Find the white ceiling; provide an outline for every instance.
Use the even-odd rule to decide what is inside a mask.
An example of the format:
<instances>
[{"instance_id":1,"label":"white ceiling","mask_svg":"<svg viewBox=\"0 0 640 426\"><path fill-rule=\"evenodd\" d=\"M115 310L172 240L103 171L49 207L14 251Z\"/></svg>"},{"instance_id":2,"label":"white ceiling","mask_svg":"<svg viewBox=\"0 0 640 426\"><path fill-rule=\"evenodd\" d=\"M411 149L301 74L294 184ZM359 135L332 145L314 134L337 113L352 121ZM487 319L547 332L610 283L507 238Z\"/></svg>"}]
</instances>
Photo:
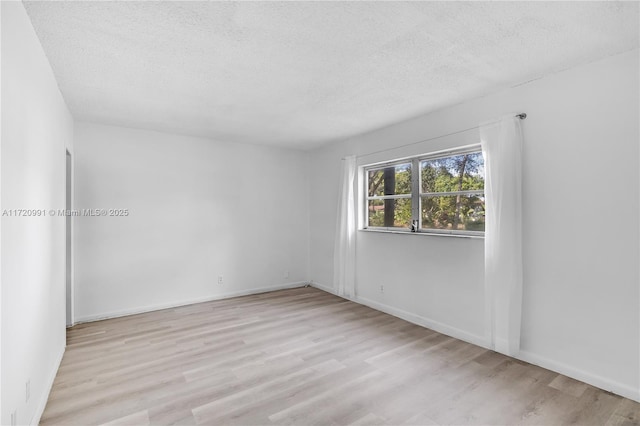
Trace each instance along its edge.
<instances>
[{"instance_id":1,"label":"white ceiling","mask_svg":"<svg viewBox=\"0 0 640 426\"><path fill-rule=\"evenodd\" d=\"M221 140L306 148L365 132L567 68L639 47L639 2L187 2L70 2L28 2L24 2L68 105L76 119L201 136Z\"/></svg>"}]
</instances>

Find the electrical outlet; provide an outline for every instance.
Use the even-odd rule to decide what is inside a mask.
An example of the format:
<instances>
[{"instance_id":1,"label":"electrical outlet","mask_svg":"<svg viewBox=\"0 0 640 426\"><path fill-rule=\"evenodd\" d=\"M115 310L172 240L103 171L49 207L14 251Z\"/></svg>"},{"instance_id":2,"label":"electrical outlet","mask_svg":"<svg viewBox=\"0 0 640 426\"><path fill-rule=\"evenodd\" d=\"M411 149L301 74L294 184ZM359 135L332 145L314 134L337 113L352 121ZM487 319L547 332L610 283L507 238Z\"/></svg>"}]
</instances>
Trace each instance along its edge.
<instances>
[{"instance_id":1,"label":"electrical outlet","mask_svg":"<svg viewBox=\"0 0 640 426\"><path fill-rule=\"evenodd\" d=\"M17 410L14 410L11 414L11 418L10 422L11 426L16 426L17 424Z\"/></svg>"},{"instance_id":2,"label":"electrical outlet","mask_svg":"<svg viewBox=\"0 0 640 426\"><path fill-rule=\"evenodd\" d=\"M284 272L284 278L287 279L289 278L290 274L288 270Z\"/></svg>"},{"instance_id":3,"label":"electrical outlet","mask_svg":"<svg viewBox=\"0 0 640 426\"><path fill-rule=\"evenodd\" d=\"M30 378L25 384L25 394L26 398L25 398L27 403L29 402L30 396Z\"/></svg>"},{"instance_id":4,"label":"electrical outlet","mask_svg":"<svg viewBox=\"0 0 640 426\"><path fill-rule=\"evenodd\" d=\"M218 284L223 284L224 282L223 277L224 276L220 275L218 277Z\"/></svg>"},{"instance_id":5,"label":"electrical outlet","mask_svg":"<svg viewBox=\"0 0 640 426\"><path fill-rule=\"evenodd\" d=\"M380 285L380 293L384 293L384 286L382 285Z\"/></svg>"}]
</instances>

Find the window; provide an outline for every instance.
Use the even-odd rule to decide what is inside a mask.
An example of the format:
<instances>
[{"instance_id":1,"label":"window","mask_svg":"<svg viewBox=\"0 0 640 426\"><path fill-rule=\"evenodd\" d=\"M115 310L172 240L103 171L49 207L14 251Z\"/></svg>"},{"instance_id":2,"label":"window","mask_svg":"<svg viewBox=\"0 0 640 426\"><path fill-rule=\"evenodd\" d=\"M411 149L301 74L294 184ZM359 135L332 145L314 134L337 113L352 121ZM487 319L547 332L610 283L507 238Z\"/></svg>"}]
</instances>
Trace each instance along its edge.
<instances>
[{"instance_id":1,"label":"window","mask_svg":"<svg viewBox=\"0 0 640 426\"><path fill-rule=\"evenodd\" d=\"M368 187L367 207L368 213L368 226L373 227L396 228L406 228L411 221L412 215L412 163L404 163L389 165L382 168L367 169Z\"/></svg>"},{"instance_id":2,"label":"window","mask_svg":"<svg viewBox=\"0 0 640 426\"><path fill-rule=\"evenodd\" d=\"M484 186L484 160L479 146L468 149L430 155L426 155L384 164L365 167L366 185L366 217L365 228L377 230L389 230L474 235L482 235L484 231L485 217Z\"/></svg>"}]
</instances>

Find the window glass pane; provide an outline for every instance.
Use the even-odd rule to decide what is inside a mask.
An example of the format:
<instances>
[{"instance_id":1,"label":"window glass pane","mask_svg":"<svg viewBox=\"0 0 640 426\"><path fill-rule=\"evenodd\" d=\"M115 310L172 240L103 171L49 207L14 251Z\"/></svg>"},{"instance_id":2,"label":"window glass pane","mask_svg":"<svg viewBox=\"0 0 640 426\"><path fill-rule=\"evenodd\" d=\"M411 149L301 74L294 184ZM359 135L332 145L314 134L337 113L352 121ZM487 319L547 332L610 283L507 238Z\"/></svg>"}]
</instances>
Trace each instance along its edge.
<instances>
[{"instance_id":1,"label":"window glass pane","mask_svg":"<svg viewBox=\"0 0 640 426\"><path fill-rule=\"evenodd\" d=\"M411 221L411 198L404 198L402 199L386 199L382 200L378 199L368 201L368 227L388 227L409 228Z\"/></svg>"},{"instance_id":2,"label":"window glass pane","mask_svg":"<svg viewBox=\"0 0 640 426\"><path fill-rule=\"evenodd\" d=\"M386 195L411 194L411 163L406 163L385 168L368 171L368 196L381 196Z\"/></svg>"},{"instance_id":3,"label":"window glass pane","mask_svg":"<svg viewBox=\"0 0 640 426\"><path fill-rule=\"evenodd\" d=\"M465 154L448 157L421 161L421 171L422 193L441 192L448 192L470 190L484 190L484 160L481 152Z\"/></svg>"},{"instance_id":4,"label":"window glass pane","mask_svg":"<svg viewBox=\"0 0 640 426\"><path fill-rule=\"evenodd\" d=\"M421 197L422 229L429 229L458 230L477 231L485 231L485 199L483 195L459 195L457 196L425 196Z\"/></svg>"}]
</instances>

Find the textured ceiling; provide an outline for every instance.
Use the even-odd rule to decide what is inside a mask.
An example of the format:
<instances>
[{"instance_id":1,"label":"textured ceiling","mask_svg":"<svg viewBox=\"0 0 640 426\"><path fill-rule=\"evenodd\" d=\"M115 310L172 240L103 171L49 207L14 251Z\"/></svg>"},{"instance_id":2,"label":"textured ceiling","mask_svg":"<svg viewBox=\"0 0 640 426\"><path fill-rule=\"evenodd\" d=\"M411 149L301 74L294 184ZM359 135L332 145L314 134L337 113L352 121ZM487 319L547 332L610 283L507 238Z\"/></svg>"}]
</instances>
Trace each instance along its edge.
<instances>
[{"instance_id":1,"label":"textured ceiling","mask_svg":"<svg viewBox=\"0 0 640 426\"><path fill-rule=\"evenodd\" d=\"M583 63L639 47L638 2L179 2L53 2L24 2L71 111L76 119L209 137L220 140L306 148L358 134Z\"/></svg>"}]
</instances>

